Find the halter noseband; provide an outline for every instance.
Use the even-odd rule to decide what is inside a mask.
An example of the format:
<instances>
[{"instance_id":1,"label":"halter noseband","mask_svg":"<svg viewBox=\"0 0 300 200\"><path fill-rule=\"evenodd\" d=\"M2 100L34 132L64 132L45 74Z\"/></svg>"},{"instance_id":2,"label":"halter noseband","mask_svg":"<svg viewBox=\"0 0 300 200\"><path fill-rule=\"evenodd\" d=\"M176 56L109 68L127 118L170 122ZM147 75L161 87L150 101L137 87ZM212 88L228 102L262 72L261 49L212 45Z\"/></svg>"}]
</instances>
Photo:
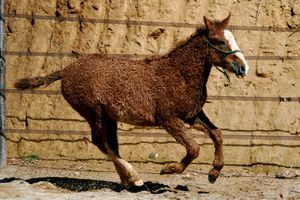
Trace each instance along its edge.
<instances>
[{"instance_id":1,"label":"halter noseband","mask_svg":"<svg viewBox=\"0 0 300 200\"><path fill-rule=\"evenodd\" d=\"M217 70L224 74L224 75L230 83L230 79L228 73L228 72L224 65L225 63L225 58L229 55L239 52L242 52L239 50L235 50L225 51L220 49L215 46L209 41L207 37L205 39L206 44L210 47L222 53L221 68L218 66L216 66ZM236 73L237 74L239 74L239 70L235 64L232 64L231 66Z\"/></svg>"}]
</instances>

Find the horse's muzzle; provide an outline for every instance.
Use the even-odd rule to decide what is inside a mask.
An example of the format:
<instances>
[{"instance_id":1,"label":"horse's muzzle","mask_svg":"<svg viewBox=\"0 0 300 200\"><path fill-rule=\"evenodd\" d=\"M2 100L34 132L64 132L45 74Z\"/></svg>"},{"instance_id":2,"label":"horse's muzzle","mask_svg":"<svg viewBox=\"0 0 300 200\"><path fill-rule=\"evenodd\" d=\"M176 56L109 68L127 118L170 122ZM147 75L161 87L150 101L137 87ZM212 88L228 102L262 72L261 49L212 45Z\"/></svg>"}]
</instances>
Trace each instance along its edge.
<instances>
[{"instance_id":1,"label":"horse's muzzle","mask_svg":"<svg viewBox=\"0 0 300 200\"><path fill-rule=\"evenodd\" d=\"M240 77L244 77L246 74L246 70L245 66L240 64L241 63L236 62L232 62L231 65L232 68L236 75L236 76L240 78Z\"/></svg>"}]
</instances>

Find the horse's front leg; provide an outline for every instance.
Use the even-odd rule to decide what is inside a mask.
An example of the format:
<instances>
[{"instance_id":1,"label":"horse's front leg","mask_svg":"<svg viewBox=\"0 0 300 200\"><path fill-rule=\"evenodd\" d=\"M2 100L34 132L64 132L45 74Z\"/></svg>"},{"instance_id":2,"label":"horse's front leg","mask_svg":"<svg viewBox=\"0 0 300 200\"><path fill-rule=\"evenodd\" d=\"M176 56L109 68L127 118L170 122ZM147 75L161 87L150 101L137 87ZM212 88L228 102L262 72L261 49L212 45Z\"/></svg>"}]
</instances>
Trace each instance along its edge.
<instances>
[{"instance_id":1,"label":"horse's front leg","mask_svg":"<svg viewBox=\"0 0 300 200\"><path fill-rule=\"evenodd\" d=\"M161 174L163 174L182 173L186 168L194 159L198 157L199 153L199 146L192 136L187 133L187 128L186 130L185 124L182 120L178 118L174 118L167 121L163 124L163 126L168 133L175 138L176 141L185 147L187 152L185 157L180 162L173 164L168 164L161 170Z\"/></svg>"},{"instance_id":2,"label":"horse's front leg","mask_svg":"<svg viewBox=\"0 0 300 200\"><path fill-rule=\"evenodd\" d=\"M210 183L214 183L218 177L224 165L223 148L223 143L222 134L221 130L214 125L212 124L203 111L201 111L197 116L197 117L193 123L192 126L194 128L208 134L211 139L213 140L215 149L215 157L213 163L213 167L209 172L209 176L208 176Z\"/></svg>"}]
</instances>

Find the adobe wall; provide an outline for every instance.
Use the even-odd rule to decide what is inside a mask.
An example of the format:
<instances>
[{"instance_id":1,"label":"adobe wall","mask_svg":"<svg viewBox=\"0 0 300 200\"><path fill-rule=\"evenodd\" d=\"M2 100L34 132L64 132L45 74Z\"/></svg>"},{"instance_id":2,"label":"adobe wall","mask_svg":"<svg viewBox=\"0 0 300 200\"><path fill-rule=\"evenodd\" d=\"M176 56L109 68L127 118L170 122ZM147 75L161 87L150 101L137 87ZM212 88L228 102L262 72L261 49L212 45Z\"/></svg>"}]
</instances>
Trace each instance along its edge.
<instances>
[{"instance_id":1,"label":"adobe wall","mask_svg":"<svg viewBox=\"0 0 300 200\"><path fill-rule=\"evenodd\" d=\"M233 32L242 50L249 60L250 70L249 74L244 80L231 76L232 81L228 83L221 73L214 69L209 79L208 88L209 96L296 97L300 97L300 34L299 30L300 18L300 4L290 0L273 1L257 0L250 1L224 0L191 1L187 0L118 1L100 0L45 0L41 1L29 0L6 0L5 13L20 14L39 16L50 16L50 19L30 19L7 17L5 37L7 70L6 75L6 88L13 89L14 81L25 76L41 76L62 68L77 59L69 54L103 52L110 54L151 55L158 54L162 55L172 49L176 43L186 39L195 29L184 24L202 24L204 15L212 19L222 19L232 12L231 23L234 27ZM230 100L212 100L204 106L205 111L214 123L224 130L224 135L228 135L224 142L225 163L229 166L251 166L257 164L300 168L300 111L300 102L258 101ZM67 159L72 160L107 159L91 143L88 125L66 102L61 95L45 94L20 93L9 89L6 93L7 104L8 158L21 158L27 155L37 155L45 160ZM123 133L119 136L122 156L130 161L157 163L177 161L180 155L184 155L184 149L159 129L142 128L119 124L119 130ZM210 164L213 158L213 147L209 138L199 137L198 141L201 146L201 156L193 163ZM167 23L168 26L153 24L143 25L121 24L122 21L111 21L115 23L83 22L65 20L79 17L83 19L89 18L98 19L124 20ZM59 91L60 81L46 87L41 91ZM50 56L39 55L35 52L49 52ZM279 28L299 29L295 32L275 28ZM298 136L294 141L282 136ZM272 27L270 32L260 27ZM54 52L63 54L61 56L50 54ZM137 134L133 136L127 136L132 132ZM53 20L53 16L58 16L57 20ZM173 25L169 22L182 24ZM52 134L45 134L46 130ZM263 138L258 136L268 136Z\"/></svg>"}]
</instances>

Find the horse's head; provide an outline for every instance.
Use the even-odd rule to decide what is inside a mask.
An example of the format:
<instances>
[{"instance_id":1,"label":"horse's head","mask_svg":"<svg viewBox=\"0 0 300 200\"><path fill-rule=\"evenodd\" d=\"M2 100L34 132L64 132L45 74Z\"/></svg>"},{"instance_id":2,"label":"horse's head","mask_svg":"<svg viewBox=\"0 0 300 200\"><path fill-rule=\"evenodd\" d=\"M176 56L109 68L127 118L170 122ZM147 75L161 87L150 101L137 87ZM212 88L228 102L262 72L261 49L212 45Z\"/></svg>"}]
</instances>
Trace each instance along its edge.
<instances>
[{"instance_id":1,"label":"horse's head","mask_svg":"<svg viewBox=\"0 0 300 200\"><path fill-rule=\"evenodd\" d=\"M222 69L217 68L224 73L227 77L227 71L234 72L238 77L242 77L246 75L249 69L249 67L245 58L238 46L232 32L227 29L231 14L227 18L220 22L214 22L204 17L204 22L206 27L207 33L207 37L205 38L210 54L213 65L222 67Z\"/></svg>"}]
</instances>

